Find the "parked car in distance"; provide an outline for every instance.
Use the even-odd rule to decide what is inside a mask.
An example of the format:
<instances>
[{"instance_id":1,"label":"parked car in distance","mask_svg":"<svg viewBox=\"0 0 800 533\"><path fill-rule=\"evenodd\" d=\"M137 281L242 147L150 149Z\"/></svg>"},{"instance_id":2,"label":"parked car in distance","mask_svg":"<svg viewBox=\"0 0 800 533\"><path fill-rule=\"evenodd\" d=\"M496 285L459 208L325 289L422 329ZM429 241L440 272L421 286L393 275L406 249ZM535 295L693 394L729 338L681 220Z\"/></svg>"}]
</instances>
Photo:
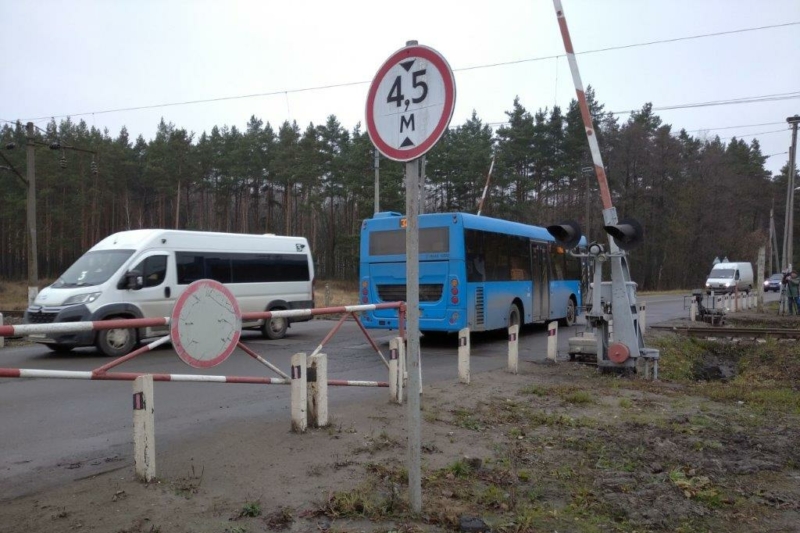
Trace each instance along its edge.
<instances>
[{"instance_id":1,"label":"parked car in distance","mask_svg":"<svg viewBox=\"0 0 800 533\"><path fill-rule=\"evenodd\" d=\"M783 275L779 273L775 273L768 278L764 283L763 287L765 292L773 291L780 292Z\"/></svg>"}]
</instances>

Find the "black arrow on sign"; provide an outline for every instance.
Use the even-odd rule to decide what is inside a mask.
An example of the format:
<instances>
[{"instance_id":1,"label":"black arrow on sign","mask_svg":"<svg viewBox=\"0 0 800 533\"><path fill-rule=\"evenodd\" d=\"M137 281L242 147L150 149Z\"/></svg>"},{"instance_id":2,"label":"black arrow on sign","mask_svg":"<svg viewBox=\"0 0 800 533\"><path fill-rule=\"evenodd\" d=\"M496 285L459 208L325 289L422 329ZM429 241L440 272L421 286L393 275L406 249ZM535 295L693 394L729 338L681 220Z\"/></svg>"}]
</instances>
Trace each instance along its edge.
<instances>
[{"instance_id":1,"label":"black arrow on sign","mask_svg":"<svg viewBox=\"0 0 800 533\"><path fill-rule=\"evenodd\" d=\"M410 60L399 64L408 72L415 61L416 60Z\"/></svg>"},{"instance_id":2,"label":"black arrow on sign","mask_svg":"<svg viewBox=\"0 0 800 533\"><path fill-rule=\"evenodd\" d=\"M414 142L409 139L411 138L407 137L405 139L400 146L401 147L415 146Z\"/></svg>"}]
</instances>

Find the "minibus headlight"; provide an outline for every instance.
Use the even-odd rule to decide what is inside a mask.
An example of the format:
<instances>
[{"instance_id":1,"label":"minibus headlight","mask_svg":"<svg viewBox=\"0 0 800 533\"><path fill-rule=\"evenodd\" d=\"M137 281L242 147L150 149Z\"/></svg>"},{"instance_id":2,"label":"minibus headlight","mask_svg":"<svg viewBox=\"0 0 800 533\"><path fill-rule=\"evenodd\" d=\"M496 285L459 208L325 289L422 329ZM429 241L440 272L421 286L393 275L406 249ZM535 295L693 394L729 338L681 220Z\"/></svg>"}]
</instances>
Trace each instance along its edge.
<instances>
[{"instance_id":1,"label":"minibus headlight","mask_svg":"<svg viewBox=\"0 0 800 533\"><path fill-rule=\"evenodd\" d=\"M98 299L103 292L94 292L92 293L87 293L75 295L68 298L64 303L64 305L71 305L76 304L87 303L91 303Z\"/></svg>"}]
</instances>

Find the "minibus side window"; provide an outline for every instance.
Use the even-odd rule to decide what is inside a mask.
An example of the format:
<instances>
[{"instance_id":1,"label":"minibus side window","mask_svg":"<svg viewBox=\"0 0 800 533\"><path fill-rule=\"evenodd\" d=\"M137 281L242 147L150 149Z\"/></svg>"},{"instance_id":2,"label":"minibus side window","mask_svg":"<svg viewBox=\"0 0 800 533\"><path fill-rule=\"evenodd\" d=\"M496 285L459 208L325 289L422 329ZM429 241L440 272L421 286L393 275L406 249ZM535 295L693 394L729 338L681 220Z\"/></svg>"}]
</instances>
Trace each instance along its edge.
<instances>
[{"instance_id":1,"label":"minibus side window","mask_svg":"<svg viewBox=\"0 0 800 533\"><path fill-rule=\"evenodd\" d=\"M159 255L146 258L132 269L142 273L143 279L143 287L155 287L163 283L166 276L167 262L167 255Z\"/></svg>"}]
</instances>

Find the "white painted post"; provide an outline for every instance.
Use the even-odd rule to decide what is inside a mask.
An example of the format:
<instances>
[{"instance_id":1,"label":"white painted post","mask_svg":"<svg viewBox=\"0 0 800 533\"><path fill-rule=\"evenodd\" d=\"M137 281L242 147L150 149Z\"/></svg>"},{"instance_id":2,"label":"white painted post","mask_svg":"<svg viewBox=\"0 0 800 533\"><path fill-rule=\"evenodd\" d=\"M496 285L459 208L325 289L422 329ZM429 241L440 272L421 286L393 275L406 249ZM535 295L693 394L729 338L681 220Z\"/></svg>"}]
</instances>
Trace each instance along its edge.
<instances>
[{"instance_id":1,"label":"white painted post","mask_svg":"<svg viewBox=\"0 0 800 533\"><path fill-rule=\"evenodd\" d=\"M646 329L646 302L641 302L639 306L639 318L640 330L643 335Z\"/></svg>"},{"instance_id":2,"label":"white painted post","mask_svg":"<svg viewBox=\"0 0 800 533\"><path fill-rule=\"evenodd\" d=\"M291 419L292 431L299 433L304 433L307 428L307 393L306 370L306 353L297 353L291 356Z\"/></svg>"},{"instance_id":3,"label":"white painted post","mask_svg":"<svg viewBox=\"0 0 800 533\"><path fill-rule=\"evenodd\" d=\"M145 375L135 378L133 385L133 409L134 445L135 473L138 479L149 482L156 478L155 434L154 429L154 408L153 375Z\"/></svg>"},{"instance_id":4,"label":"white painted post","mask_svg":"<svg viewBox=\"0 0 800 533\"><path fill-rule=\"evenodd\" d=\"M557 361L557 342L558 324L555 320L548 325L548 333L547 356L548 360L555 362Z\"/></svg>"},{"instance_id":5,"label":"white painted post","mask_svg":"<svg viewBox=\"0 0 800 533\"><path fill-rule=\"evenodd\" d=\"M508 372L514 374L518 374L518 338L520 325L515 324L508 327Z\"/></svg>"},{"instance_id":6,"label":"white painted post","mask_svg":"<svg viewBox=\"0 0 800 533\"><path fill-rule=\"evenodd\" d=\"M402 404L403 374L401 366L400 357L401 346L403 346L403 340L400 336L390 339L389 377L390 402Z\"/></svg>"},{"instance_id":7,"label":"white painted post","mask_svg":"<svg viewBox=\"0 0 800 533\"><path fill-rule=\"evenodd\" d=\"M698 306L696 301L693 297L692 302L690 308L690 321L695 323L698 310Z\"/></svg>"},{"instance_id":8,"label":"white painted post","mask_svg":"<svg viewBox=\"0 0 800 533\"><path fill-rule=\"evenodd\" d=\"M5 337L0 337L0 348L3 348L4 346ZM3 315L4 314L0 313L0 326L2 326L4 325L3 320Z\"/></svg>"},{"instance_id":9,"label":"white painted post","mask_svg":"<svg viewBox=\"0 0 800 533\"><path fill-rule=\"evenodd\" d=\"M609 343L613 342L613 319L610 319L608 323L607 332L608 330L608 339Z\"/></svg>"},{"instance_id":10,"label":"white painted post","mask_svg":"<svg viewBox=\"0 0 800 533\"><path fill-rule=\"evenodd\" d=\"M313 355L308 358L307 375L309 380L307 395L309 424L313 427L320 428L329 425L328 406L327 360L327 355L321 353Z\"/></svg>"},{"instance_id":11,"label":"white painted post","mask_svg":"<svg viewBox=\"0 0 800 533\"><path fill-rule=\"evenodd\" d=\"M464 328L459 331L458 338L458 367L459 383L470 384L470 353L471 349L470 340L470 328Z\"/></svg>"}]
</instances>

